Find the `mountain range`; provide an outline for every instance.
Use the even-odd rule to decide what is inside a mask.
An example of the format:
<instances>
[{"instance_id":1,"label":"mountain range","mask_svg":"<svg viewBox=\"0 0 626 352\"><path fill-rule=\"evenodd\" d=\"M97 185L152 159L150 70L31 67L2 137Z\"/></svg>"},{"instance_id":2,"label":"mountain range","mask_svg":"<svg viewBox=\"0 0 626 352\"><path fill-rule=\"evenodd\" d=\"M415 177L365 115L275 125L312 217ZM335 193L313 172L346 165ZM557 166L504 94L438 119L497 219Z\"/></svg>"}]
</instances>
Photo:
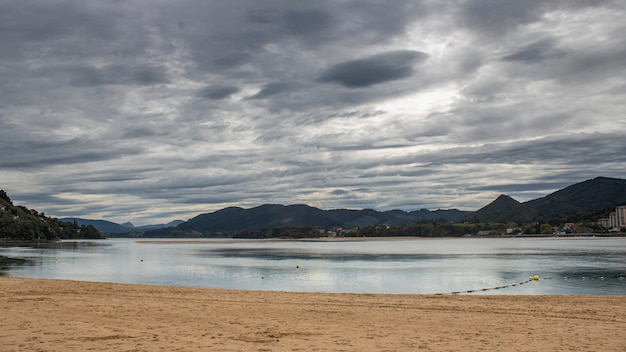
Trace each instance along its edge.
<instances>
[{"instance_id":1,"label":"mountain range","mask_svg":"<svg viewBox=\"0 0 626 352\"><path fill-rule=\"evenodd\" d=\"M468 214L468 212L457 210L441 210L431 211L424 209L417 211L407 212L400 210L395 210L382 212L371 209L357 210L342 209L324 210L302 204L292 205L266 204L254 208L246 209L235 207L230 207L211 213L199 215L178 226L176 229L204 233L231 233L236 231L266 229L281 227L304 227L319 226L324 228L341 227L350 228L381 224L390 225L404 225L426 220L441 220L454 221Z\"/></svg>"},{"instance_id":2,"label":"mountain range","mask_svg":"<svg viewBox=\"0 0 626 352\"><path fill-rule=\"evenodd\" d=\"M314 227L331 228L335 227L352 228L376 225L401 226L425 221L514 222L521 224L565 219L593 212L600 214L626 202L626 180L613 178L597 177L565 188L540 198L524 202L520 202L507 195L500 195L494 201L474 212L454 209L432 211L424 209L409 212L401 210L379 211L371 209L356 210L346 209L323 210L303 204L288 205L266 204L252 208L229 207L214 212L197 215L187 221L177 220L169 223L134 227L131 223L119 224L104 220L95 220L76 218L65 218L60 220L67 222L74 222L80 225L92 225L104 234L139 234L144 237L218 236L222 236L241 231L280 228Z\"/></svg>"},{"instance_id":3,"label":"mountain range","mask_svg":"<svg viewBox=\"0 0 626 352\"><path fill-rule=\"evenodd\" d=\"M378 225L400 226L426 221L515 222L521 224L554 220L563 220L567 218L614 207L621 204L626 204L626 180L602 177L598 177L565 188L540 198L521 203L507 195L502 195L486 206L474 212L463 211L455 209L430 211L425 209L410 212L395 210L381 212L372 209L356 210L343 209L323 210L305 205L287 205L267 204L248 209L233 207L199 215L179 225L173 229L164 229L146 232L143 236L150 237L184 236L191 235L210 235L219 236L241 231L278 228L283 227L306 227L319 226L325 228L339 227L350 228Z\"/></svg>"},{"instance_id":4,"label":"mountain range","mask_svg":"<svg viewBox=\"0 0 626 352\"><path fill-rule=\"evenodd\" d=\"M140 226L135 226L129 222L121 224L105 220L97 220L69 217L60 219L61 221L73 223L76 222L79 226L86 225L91 225L98 229L100 232L108 234L115 234L134 233L177 226L185 222L182 220L175 220L165 224L159 224Z\"/></svg>"}]
</instances>

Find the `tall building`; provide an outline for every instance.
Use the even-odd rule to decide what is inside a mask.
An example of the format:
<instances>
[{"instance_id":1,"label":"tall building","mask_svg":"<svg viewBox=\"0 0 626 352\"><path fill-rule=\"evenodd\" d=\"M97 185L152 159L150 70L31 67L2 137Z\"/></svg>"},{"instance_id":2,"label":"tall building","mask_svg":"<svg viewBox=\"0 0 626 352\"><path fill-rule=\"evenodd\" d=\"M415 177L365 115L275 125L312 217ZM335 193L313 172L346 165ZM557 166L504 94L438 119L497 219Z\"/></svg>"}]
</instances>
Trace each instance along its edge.
<instances>
[{"instance_id":1,"label":"tall building","mask_svg":"<svg viewBox=\"0 0 626 352\"><path fill-rule=\"evenodd\" d=\"M597 221L602 225L608 228L626 228L626 205L621 205L615 208L615 212L610 213L608 218L604 218Z\"/></svg>"},{"instance_id":2,"label":"tall building","mask_svg":"<svg viewBox=\"0 0 626 352\"><path fill-rule=\"evenodd\" d=\"M615 214L616 212L616 222L615 226L618 227L626 227L626 205L621 205L616 208Z\"/></svg>"}]
</instances>

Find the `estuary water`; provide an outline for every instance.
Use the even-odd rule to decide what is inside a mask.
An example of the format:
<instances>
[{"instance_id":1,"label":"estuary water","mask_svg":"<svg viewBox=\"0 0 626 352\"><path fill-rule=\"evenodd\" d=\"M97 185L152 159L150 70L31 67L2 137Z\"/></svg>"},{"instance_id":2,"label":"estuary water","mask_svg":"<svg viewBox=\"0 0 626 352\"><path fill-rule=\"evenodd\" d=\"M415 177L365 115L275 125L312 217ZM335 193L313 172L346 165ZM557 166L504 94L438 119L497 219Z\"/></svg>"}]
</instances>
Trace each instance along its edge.
<instances>
[{"instance_id":1,"label":"estuary water","mask_svg":"<svg viewBox=\"0 0 626 352\"><path fill-rule=\"evenodd\" d=\"M467 238L322 241L258 240L151 240L115 239L88 241L70 241L34 246L0 246L0 275L29 278L40 278L252 290L267 290L308 292L431 294L435 293L539 295L626 295L626 238Z\"/></svg>"}]
</instances>

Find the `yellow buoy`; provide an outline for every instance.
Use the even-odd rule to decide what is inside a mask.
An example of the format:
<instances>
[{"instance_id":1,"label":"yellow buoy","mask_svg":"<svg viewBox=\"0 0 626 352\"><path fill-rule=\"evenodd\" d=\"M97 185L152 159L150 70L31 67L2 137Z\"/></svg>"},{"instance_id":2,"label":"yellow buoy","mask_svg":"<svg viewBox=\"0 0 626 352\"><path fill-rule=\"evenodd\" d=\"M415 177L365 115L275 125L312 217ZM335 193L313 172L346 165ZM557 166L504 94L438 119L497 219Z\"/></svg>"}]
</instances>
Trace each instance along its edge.
<instances>
[{"instance_id":1,"label":"yellow buoy","mask_svg":"<svg viewBox=\"0 0 626 352\"><path fill-rule=\"evenodd\" d=\"M55 257L55 261L58 261L60 259L57 257Z\"/></svg>"},{"instance_id":2,"label":"yellow buoy","mask_svg":"<svg viewBox=\"0 0 626 352\"><path fill-rule=\"evenodd\" d=\"M533 276L533 280L536 281L540 280L539 279L539 277L540 276L537 275Z\"/></svg>"},{"instance_id":3,"label":"yellow buoy","mask_svg":"<svg viewBox=\"0 0 626 352\"><path fill-rule=\"evenodd\" d=\"M298 265L296 265L296 269L299 269L301 267Z\"/></svg>"},{"instance_id":4,"label":"yellow buoy","mask_svg":"<svg viewBox=\"0 0 626 352\"><path fill-rule=\"evenodd\" d=\"M144 262L144 259L142 258L139 260L142 262Z\"/></svg>"}]
</instances>

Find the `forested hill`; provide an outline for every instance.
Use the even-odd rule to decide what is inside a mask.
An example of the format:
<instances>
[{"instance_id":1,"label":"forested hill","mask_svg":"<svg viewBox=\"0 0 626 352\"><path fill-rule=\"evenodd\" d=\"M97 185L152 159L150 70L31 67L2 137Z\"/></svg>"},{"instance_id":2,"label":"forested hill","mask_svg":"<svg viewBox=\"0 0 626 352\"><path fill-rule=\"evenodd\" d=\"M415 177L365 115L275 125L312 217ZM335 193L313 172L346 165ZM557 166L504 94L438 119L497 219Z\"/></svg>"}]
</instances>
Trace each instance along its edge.
<instances>
[{"instance_id":1,"label":"forested hill","mask_svg":"<svg viewBox=\"0 0 626 352\"><path fill-rule=\"evenodd\" d=\"M449 221L453 222L484 223L490 222L507 223L514 222L520 225L542 222L561 222L591 213L595 214L594 223L605 212L609 212L617 205L626 204L626 180L602 177L596 178L572 185L541 198L521 203L509 196L502 195L488 205L475 212L465 212L454 209L431 211L425 209L411 212L397 210L381 212L372 209L356 210L340 209L327 211L305 205L284 205L268 204L248 209L233 207L199 215L176 227L146 232L143 237L226 236L244 231L249 233L280 228L292 228L302 232L304 227L314 233L315 227L330 228L338 227L354 229L370 226L394 226L398 227L420 223Z\"/></svg>"},{"instance_id":2,"label":"forested hill","mask_svg":"<svg viewBox=\"0 0 626 352\"><path fill-rule=\"evenodd\" d=\"M176 227L145 232L143 237L157 237L224 236L238 232L264 229L287 228L311 228L315 227L328 228L340 227L351 228L376 225L398 226L411 224L426 220L431 221L453 221L469 213L455 209L431 211L425 209L409 212L395 210L382 212L371 209L357 210L340 209L332 210L324 210L302 204L290 205L267 204L248 209L236 207L230 207L213 212L199 215Z\"/></svg>"},{"instance_id":3,"label":"forested hill","mask_svg":"<svg viewBox=\"0 0 626 352\"><path fill-rule=\"evenodd\" d=\"M7 241L51 241L59 239L96 238L102 238L102 234L93 226L80 226L76 223L68 222L64 222L54 218L46 216L44 212L39 212L33 209L29 209L23 206L15 206L4 190L0 190L0 240Z\"/></svg>"},{"instance_id":4,"label":"forested hill","mask_svg":"<svg viewBox=\"0 0 626 352\"><path fill-rule=\"evenodd\" d=\"M619 205L626 205L626 180L603 177L596 177L567 187L540 198L521 203L507 195L502 195L491 203L471 214L467 218L482 222L492 221L525 223L541 221L562 220L579 216L583 214L602 211L609 212Z\"/></svg>"}]
</instances>

